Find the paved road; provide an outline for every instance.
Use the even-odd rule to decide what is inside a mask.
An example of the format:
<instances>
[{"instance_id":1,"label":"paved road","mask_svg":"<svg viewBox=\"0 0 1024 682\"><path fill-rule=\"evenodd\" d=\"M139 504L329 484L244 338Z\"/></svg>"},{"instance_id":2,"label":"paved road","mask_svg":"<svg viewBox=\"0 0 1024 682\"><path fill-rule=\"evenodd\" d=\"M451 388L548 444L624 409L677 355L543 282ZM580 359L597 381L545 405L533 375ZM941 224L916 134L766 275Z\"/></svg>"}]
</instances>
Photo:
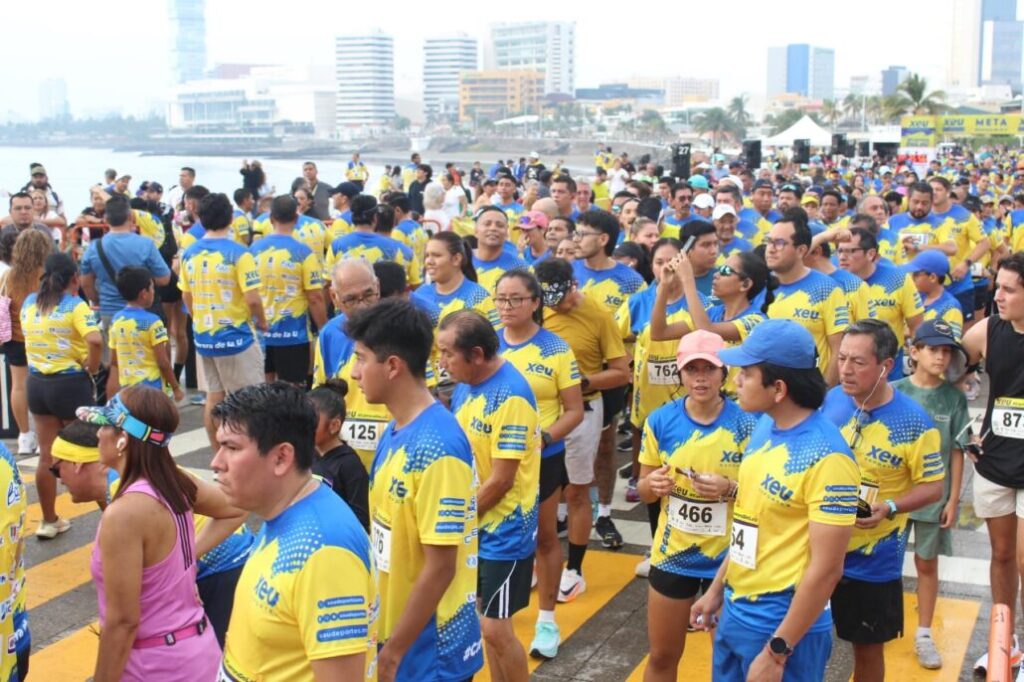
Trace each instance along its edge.
<instances>
[{"instance_id":1,"label":"paved road","mask_svg":"<svg viewBox=\"0 0 1024 682\"><path fill-rule=\"evenodd\" d=\"M650 540L644 506L624 502L624 482L620 480L612 513L628 544L619 552L601 551L599 543L593 543L583 566L589 590L574 603L558 607L558 618L565 640L557 660L541 664L530 662L535 680L640 680L648 647L646 635L646 581L634 577L634 569ZM91 676L98 639L95 634L96 598L87 566L99 515L94 505L74 505L65 492L58 501L60 515L73 519L72 530L52 541L39 541L30 536L27 542L27 585L34 650L31 665L32 679L48 681L84 681ZM946 667L932 673L918 668L913 652L913 634L916 623L912 556L906 563L906 628L909 635L887 648L888 680L971 680L971 664L987 647L989 542L969 503L963 506L954 539L956 557L940 560L941 595L935 628L936 639L944 653ZM186 406L182 413L182 425L171 449L182 465L208 472L210 453L201 425L200 408ZM708 664L710 648L707 634L690 635L679 679L710 680ZM850 680L851 660L848 647L837 641L827 677L830 682ZM28 532L32 532L40 516L32 481L36 458L28 458L19 464L28 478L30 501ZM536 616L536 603L516 617L517 633L528 644ZM969 501L970 478L965 482ZM619 454L623 464L629 455Z\"/></svg>"}]
</instances>

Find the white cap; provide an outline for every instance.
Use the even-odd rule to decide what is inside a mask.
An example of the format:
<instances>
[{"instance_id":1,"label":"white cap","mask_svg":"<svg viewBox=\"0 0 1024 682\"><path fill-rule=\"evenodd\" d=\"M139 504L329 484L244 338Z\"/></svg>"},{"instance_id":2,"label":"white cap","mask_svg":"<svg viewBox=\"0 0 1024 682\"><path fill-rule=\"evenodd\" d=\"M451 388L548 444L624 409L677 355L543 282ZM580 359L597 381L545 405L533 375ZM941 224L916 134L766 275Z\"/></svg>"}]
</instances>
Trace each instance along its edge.
<instances>
[{"instance_id":1,"label":"white cap","mask_svg":"<svg viewBox=\"0 0 1024 682\"><path fill-rule=\"evenodd\" d=\"M881 175L892 172L889 166L883 165L878 170L878 174Z\"/></svg>"},{"instance_id":2,"label":"white cap","mask_svg":"<svg viewBox=\"0 0 1024 682\"><path fill-rule=\"evenodd\" d=\"M727 181L736 187L742 189L743 186L741 178L738 176L730 174L720 179L719 182Z\"/></svg>"},{"instance_id":3,"label":"white cap","mask_svg":"<svg viewBox=\"0 0 1024 682\"><path fill-rule=\"evenodd\" d=\"M718 220L725 215L731 215L735 217L738 216L733 206L726 204L720 204L715 206L712 216L712 220L714 221Z\"/></svg>"},{"instance_id":4,"label":"white cap","mask_svg":"<svg viewBox=\"0 0 1024 682\"><path fill-rule=\"evenodd\" d=\"M534 152L530 152L529 157L530 158L539 158L539 154L537 152L533 151Z\"/></svg>"},{"instance_id":5,"label":"white cap","mask_svg":"<svg viewBox=\"0 0 1024 682\"><path fill-rule=\"evenodd\" d=\"M705 162L701 162L696 165L696 168L701 169L709 169L711 168L710 164L709 164Z\"/></svg>"},{"instance_id":6,"label":"white cap","mask_svg":"<svg viewBox=\"0 0 1024 682\"><path fill-rule=\"evenodd\" d=\"M711 195L705 192L700 194L694 198L692 203L693 207L701 209L715 208L715 202Z\"/></svg>"}]
</instances>

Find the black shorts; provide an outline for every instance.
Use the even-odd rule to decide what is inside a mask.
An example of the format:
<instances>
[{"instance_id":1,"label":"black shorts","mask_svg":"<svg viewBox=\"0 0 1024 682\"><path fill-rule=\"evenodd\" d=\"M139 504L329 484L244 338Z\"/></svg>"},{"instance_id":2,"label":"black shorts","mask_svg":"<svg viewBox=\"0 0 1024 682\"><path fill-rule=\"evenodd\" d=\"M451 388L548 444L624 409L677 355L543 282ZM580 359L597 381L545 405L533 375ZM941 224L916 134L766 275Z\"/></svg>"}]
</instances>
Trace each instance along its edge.
<instances>
[{"instance_id":1,"label":"black shorts","mask_svg":"<svg viewBox=\"0 0 1024 682\"><path fill-rule=\"evenodd\" d=\"M975 281L974 292L974 310L987 310L991 302L993 293L989 288L989 280L983 280L981 281Z\"/></svg>"},{"instance_id":2,"label":"black shorts","mask_svg":"<svg viewBox=\"0 0 1024 682\"><path fill-rule=\"evenodd\" d=\"M25 343L12 340L0 346L0 350L6 355L8 364L13 367L27 367L27 359L25 347Z\"/></svg>"},{"instance_id":3,"label":"black shorts","mask_svg":"<svg viewBox=\"0 0 1024 682\"><path fill-rule=\"evenodd\" d=\"M264 362L264 372L277 374L277 380L295 384L305 384L310 371L310 345L307 343L283 346L275 346L267 345L265 349Z\"/></svg>"},{"instance_id":4,"label":"black shorts","mask_svg":"<svg viewBox=\"0 0 1024 682\"><path fill-rule=\"evenodd\" d=\"M197 581L198 592L205 612L222 650L233 606L236 586L245 564L233 569L207 576Z\"/></svg>"},{"instance_id":5,"label":"black shorts","mask_svg":"<svg viewBox=\"0 0 1024 682\"><path fill-rule=\"evenodd\" d=\"M712 579L678 575L651 566L648 579L651 588L664 597L681 600L694 598L699 594L705 593L712 583Z\"/></svg>"},{"instance_id":6,"label":"black shorts","mask_svg":"<svg viewBox=\"0 0 1024 682\"><path fill-rule=\"evenodd\" d=\"M533 571L534 555L531 554L528 558L516 560L496 560L480 559L478 566L478 582L477 597L481 614L486 617L498 619L507 619L528 605L530 596Z\"/></svg>"},{"instance_id":7,"label":"black shorts","mask_svg":"<svg viewBox=\"0 0 1024 682\"><path fill-rule=\"evenodd\" d=\"M837 634L840 639L856 644L878 644L887 642L903 635L903 624L904 620L902 579L878 583L842 577L831 597L831 611Z\"/></svg>"},{"instance_id":8,"label":"black shorts","mask_svg":"<svg viewBox=\"0 0 1024 682\"><path fill-rule=\"evenodd\" d=\"M960 305L963 313L964 322L970 321L974 319L975 303L975 291L973 285L965 290L953 295Z\"/></svg>"},{"instance_id":9,"label":"black shorts","mask_svg":"<svg viewBox=\"0 0 1024 682\"><path fill-rule=\"evenodd\" d=\"M44 375L30 372L26 381L28 407L31 414L43 416L54 416L66 421L74 420L77 407L94 405L95 401L94 385L91 378L86 373Z\"/></svg>"},{"instance_id":10,"label":"black shorts","mask_svg":"<svg viewBox=\"0 0 1024 682\"><path fill-rule=\"evenodd\" d=\"M616 388L602 391L603 413L603 427L606 428L611 425L620 412L622 412L626 405L626 397L629 386L623 386Z\"/></svg>"},{"instance_id":11,"label":"black shorts","mask_svg":"<svg viewBox=\"0 0 1024 682\"><path fill-rule=\"evenodd\" d=\"M569 483L567 472L565 466L565 449L542 459L540 467L539 486L539 501L542 503Z\"/></svg>"},{"instance_id":12,"label":"black shorts","mask_svg":"<svg viewBox=\"0 0 1024 682\"><path fill-rule=\"evenodd\" d=\"M164 304L176 303L182 301L182 293L178 286L178 276L172 269L168 284L162 286L156 287L157 294L160 302Z\"/></svg>"}]
</instances>

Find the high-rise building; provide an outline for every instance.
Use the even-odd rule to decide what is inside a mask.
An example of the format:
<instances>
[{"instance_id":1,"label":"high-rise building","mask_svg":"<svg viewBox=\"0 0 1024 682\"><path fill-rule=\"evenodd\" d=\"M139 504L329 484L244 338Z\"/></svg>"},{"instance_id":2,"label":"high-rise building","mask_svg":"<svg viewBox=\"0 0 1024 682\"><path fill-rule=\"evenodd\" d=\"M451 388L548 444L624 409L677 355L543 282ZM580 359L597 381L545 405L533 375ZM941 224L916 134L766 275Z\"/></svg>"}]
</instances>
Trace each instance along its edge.
<instances>
[{"instance_id":1,"label":"high-rise building","mask_svg":"<svg viewBox=\"0 0 1024 682\"><path fill-rule=\"evenodd\" d=\"M575 84L575 22L538 22L505 23L492 25L487 68L502 70L534 70L545 74L544 92L573 95Z\"/></svg>"},{"instance_id":2,"label":"high-rise building","mask_svg":"<svg viewBox=\"0 0 1024 682\"><path fill-rule=\"evenodd\" d=\"M173 83L178 84L203 78L207 60L205 20L205 0L169 0L171 59Z\"/></svg>"},{"instance_id":3,"label":"high-rise building","mask_svg":"<svg viewBox=\"0 0 1024 682\"><path fill-rule=\"evenodd\" d=\"M949 88L973 88L978 86L980 72L981 0L953 0L953 14L950 22L951 32L951 44L946 81Z\"/></svg>"},{"instance_id":4,"label":"high-rise building","mask_svg":"<svg viewBox=\"0 0 1024 682\"><path fill-rule=\"evenodd\" d=\"M538 114L545 81L545 74L538 71L521 71L493 70L464 72L460 78L459 117L461 121L471 121L486 118L493 121L519 115Z\"/></svg>"},{"instance_id":5,"label":"high-rise building","mask_svg":"<svg viewBox=\"0 0 1024 682\"><path fill-rule=\"evenodd\" d=\"M1024 80L1022 69L1022 43L1024 39L1024 22L1017 21L1017 0L953 0L952 41L947 70L947 84L954 88L973 88L983 84L1009 85L1018 90Z\"/></svg>"},{"instance_id":6,"label":"high-rise building","mask_svg":"<svg viewBox=\"0 0 1024 682\"><path fill-rule=\"evenodd\" d=\"M664 106L671 107L681 107L688 103L701 102L718 99L720 92L720 83L718 79L712 78L678 77L661 78L646 76L634 76L628 79L627 83L630 88L663 91Z\"/></svg>"},{"instance_id":7,"label":"high-rise building","mask_svg":"<svg viewBox=\"0 0 1024 682\"><path fill-rule=\"evenodd\" d=\"M335 40L335 73L337 85L336 116L338 128L382 128L392 124L396 116L395 112L393 38L378 30L369 34L338 36Z\"/></svg>"},{"instance_id":8,"label":"high-rise building","mask_svg":"<svg viewBox=\"0 0 1024 682\"><path fill-rule=\"evenodd\" d=\"M427 38L424 43L424 69L423 73L424 93L424 112L427 119L453 117L458 114L460 76L463 72L478 70L477 40L463 34L450 37Z\"/></svg>"},{"instance_id":9,"label":"high-rise building","mask_svg":"<svg viewBox=\"0 0 1024 682\"><path fill-rule=\"evenodd\" d=\"M39 111L41 120L66 119L70 114L67 92L67 85L64 78L51 78L43 80L39 87Z\"/></svg>"},{"instance_id":10,"label":"high-rise building","mask_svg":"<svg viewBox=\"0 0 1024 682\"><path fill-rule=\"evenodd\" d=\"M860 96L868 94L870 78L866 75L850 76L849 94Z\"/></svg>"},{"instance_id":11,"label":"high-rise building","mask_svg":"<svg viewBox=\"0 0 1024 682\"><path fill-rule=\"evenodd\" d=\"M903 66L890 66L881 72L882 86L882 96L890 96L896 93L899 86L910 74L909 68Z\"/></svg>"},{"instance_id":12,"label":"high-rise building","mask_svg":"<svg viewBox=\"0 0 1024 682\"><path fill-rule=\"evenodd\" d=\"M813 99L832 99L834 92L834 50L803 44L791 44L786 46L769 48L767 63L767 95L772 97L785 93L796 94Z\"/></svg>"}]
</instances>

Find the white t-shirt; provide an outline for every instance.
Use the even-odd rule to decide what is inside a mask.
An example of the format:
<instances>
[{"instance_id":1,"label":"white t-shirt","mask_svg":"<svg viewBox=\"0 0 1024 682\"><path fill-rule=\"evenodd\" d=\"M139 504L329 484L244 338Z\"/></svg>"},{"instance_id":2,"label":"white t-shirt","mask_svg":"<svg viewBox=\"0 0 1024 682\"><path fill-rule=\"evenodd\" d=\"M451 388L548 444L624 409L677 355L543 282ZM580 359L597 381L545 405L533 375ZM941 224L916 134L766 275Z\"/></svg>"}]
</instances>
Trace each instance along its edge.
<instances>
[{"instance_id":1,"label":"white t-shirt","mask_svg":"<svg viewBox=\"0 0 1024 682\"><path fill-rule=\"evenodd\" d=\"M462 214L461 202L465 200L465 192L458 186L454 185L446 191L442 209L447 215L450 221L461 216Z\"/></svg>"},{"instance_id":2,"label":"white t-shirt","mask_svg":"<svg viewBox=\"0 0 1024 682\"><path fill-rule=\"evenodd\" d=\"M436 231L444 231L450 229L450 218L447 212L442 209L430 209L425 211L423 216L424 222L424 227L428 232L433 233ZM430 220L440 226L435 228L434 224L429 222Z\"/></svg>"},{"instance_id":3,"label":"white t-shirt","mask_svg":"<svg viewBox=\"0 0 1024 682\"><path fill-rule=\"evenodd\" d=\"M621 169L609 171L608 179L609 187L609 196L613 197L618 193L625 190L629 177L627 170Z\"/></svg>"}]
</instances>

